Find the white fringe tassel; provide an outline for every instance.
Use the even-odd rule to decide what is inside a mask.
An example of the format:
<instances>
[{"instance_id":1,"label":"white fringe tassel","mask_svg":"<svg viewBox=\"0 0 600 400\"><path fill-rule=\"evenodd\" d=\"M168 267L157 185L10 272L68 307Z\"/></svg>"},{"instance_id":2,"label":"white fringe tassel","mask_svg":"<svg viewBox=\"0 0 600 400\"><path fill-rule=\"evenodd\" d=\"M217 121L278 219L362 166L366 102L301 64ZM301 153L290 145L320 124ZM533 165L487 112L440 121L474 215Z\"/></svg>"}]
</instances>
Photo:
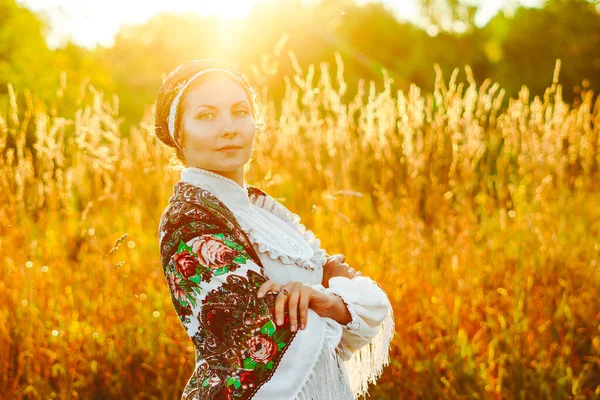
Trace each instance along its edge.
<instances>
[{"instance_id":1,"label":"white fringe tassel","mask_svg":"<svg viewBox=\"0 0 600 400\"><path fill-rule=\"evenodd\" d=\"M330 341L326 333L334 333L336 329L332 330L327 329L321 339L321 348L319 356L311 367L311 371L303 384L294 395L293 400L354 400L350 387L347 374L341 359L338 356L335 348L330 348ZM331 323L327 320L326 323Z\"/></svg>"},{"instance_id":2,"label":"white fringe tassel","mask_svg":"<svg viewBox=\"0 0 600 400\"><path fill-rule=\"evenodd\" d=\"M383 321L379 331L370 342L352 354L348 360L343 361L340 355L336 354L338 350L329 348L327 337L323 336L321 346L321 351L307 379L294 396L292 400L355 400L362 396L368 396L368 388L370 383L374 384L381 375L384 367L389 365L389 349L391 341L395 333L395 327L393 310L389 304L389 311Z\"/></svg>"},{"instance_id":3,"label":"white fringe tassel","mask_svg":"<svg viewBox=\"0 0 600 400\"><path fill-rule=\"evenodd\" d=\"M371 342L362 347L354 353L345 363L350 383L354 398L358 398L364 395L368 395L368 389L369 383L376 383L377 379L382 375L383 368L389 364L389 350L390 344L395 332L394 314L390 304L389 310L378 333L372 338Z\"/></svg>"}]
</instances>

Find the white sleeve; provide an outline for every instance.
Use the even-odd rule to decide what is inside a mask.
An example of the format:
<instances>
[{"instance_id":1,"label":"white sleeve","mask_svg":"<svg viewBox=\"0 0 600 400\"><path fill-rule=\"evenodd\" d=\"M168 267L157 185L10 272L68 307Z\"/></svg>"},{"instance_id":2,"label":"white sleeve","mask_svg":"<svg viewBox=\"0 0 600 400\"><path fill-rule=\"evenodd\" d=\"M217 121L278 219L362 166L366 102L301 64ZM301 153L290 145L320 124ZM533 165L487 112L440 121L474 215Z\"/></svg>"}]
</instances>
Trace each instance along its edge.
<instances>
[{"instance_id":1,"label":"white sleeve","mask_svg":"<svg viewBox=\"0 0 600 400\"><path fill-rule=\"evenodd\" d=\"M327 293L336 295L344 301L352 317L351 321L343 326L342 337L337 350L341 358L345 360L350 382L355 394L360 395L367 390L369 383L374 383L381 374L383 367L389 364L389 346L395 332L393 309L387 295L378 283L365 276L357 276L351 279L346 277L334 277L329 280L329 287L325 288L320 284L312 286Z\"/></svg>"}]
</instances>

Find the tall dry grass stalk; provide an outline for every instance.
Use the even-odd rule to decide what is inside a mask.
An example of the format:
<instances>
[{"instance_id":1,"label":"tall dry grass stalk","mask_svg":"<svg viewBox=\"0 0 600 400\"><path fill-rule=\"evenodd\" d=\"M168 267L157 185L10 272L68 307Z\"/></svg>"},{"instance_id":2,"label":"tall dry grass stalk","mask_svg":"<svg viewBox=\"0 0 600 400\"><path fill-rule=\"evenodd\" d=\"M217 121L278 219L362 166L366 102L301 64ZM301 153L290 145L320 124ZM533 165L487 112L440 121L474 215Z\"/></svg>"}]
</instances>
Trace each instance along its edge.
<instances>
[{"instance_id":1,"label":"tall dry grass stalk","mask_svg":"<svg viewBox=\"0 0 600 400\"><path fill-rule=\"evenodd\" d=\"M458 82L458 68L446 83L437 65L435 92L425 95L414 84L407 92L396 90L384 70L383 91L373 82L360 82L357 95L349 99L340 56L334 74L326 63L303 72L291 53L297 73L285 77L286 95L278 108L267 96L262 99L270 128L258 139L247 177L248 182L266 190L303 218L330 253L344 253L352 266L381 283L394 304L397 329L390 366L371 393L374 398L589 398L600 395L600 206L599 177L600 155L600 102L587 90L575 108L562 102L558 61L554 78L543 98L531 98L526 86L504 106L504 90L486 79L479 87L466 66L467 82ZM28 92L18 95L9 84L10 108L0 119L0 260L0 392L11 398L177 398L194 365L194 350L174 313L159 262L157 224L179 172L165 167L172 152L154 138L152 111L129 132L121 132L117 97L108 101L91 86L82 87L82 96L89 95L72 118L61 116L60 101L48 108ZM67 87L64 81L56 94L59 101ZM26 107L16 107L20 95Z\"/></svg>"}]
</instances>

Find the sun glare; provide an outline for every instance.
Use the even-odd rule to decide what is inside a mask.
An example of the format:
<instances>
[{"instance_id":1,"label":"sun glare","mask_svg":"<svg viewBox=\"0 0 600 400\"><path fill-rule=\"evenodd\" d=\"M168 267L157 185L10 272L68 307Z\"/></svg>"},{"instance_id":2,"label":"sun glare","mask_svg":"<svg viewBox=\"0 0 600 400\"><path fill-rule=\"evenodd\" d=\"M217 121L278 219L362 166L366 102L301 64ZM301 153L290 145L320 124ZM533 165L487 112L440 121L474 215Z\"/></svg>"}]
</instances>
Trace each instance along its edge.
<instances>
[{"instance_id":1,"label":"sun glare","mask_svg":"<svg viewBox=\"0 0 600 400\"><path fill-rule=\"evenodd\" d=\"M201 15L214 15L223 19L238 19L247 16L256 2L255 0L230 0L208 1L197 1L192 1L194 4L194 8L197 13Z\"/></svg>"}]
</instances>

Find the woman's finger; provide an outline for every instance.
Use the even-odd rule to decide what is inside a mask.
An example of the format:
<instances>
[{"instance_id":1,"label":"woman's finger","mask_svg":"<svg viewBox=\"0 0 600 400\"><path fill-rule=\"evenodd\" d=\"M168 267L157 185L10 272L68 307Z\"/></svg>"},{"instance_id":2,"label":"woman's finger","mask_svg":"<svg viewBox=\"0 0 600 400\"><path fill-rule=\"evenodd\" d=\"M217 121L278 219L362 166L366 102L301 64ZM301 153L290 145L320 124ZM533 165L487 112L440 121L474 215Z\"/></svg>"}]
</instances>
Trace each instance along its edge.
<instances>
[{"instance_id":1,"label":"woman's finger","mask_svg":"<svg viewBox=\"0 0 600 400\"><path fill-rule=\"evenodd\" d=\"M313 290L310 286L305 286L301 292L300 297L299 303L300 325L300 329L303 330L305 329L307 321L307 317L310 300L311 295Z\"/></svg>"},{"instance_id":2,"label":"woman's finger","mask_svg":"<svg viewBox=\"0 0 600 400\"><path fill-rule=\"evenodd\" d=\"M268 280L262 284L257 292L257 296L258 298L262 298L268 291L273 289L278 290L280 285L272 280Z\"/></svg>"},{"instance_id":3,"label":"woman's finger","mask_svg":"<svg viewBox=\"0 0 600 400\"><path fill-rule=\"evenodd\" d=\"M297 321L298 309L298 304L302 285L297 282L293 287L289 295L288 305L290 325L290 328L293 333L297 330L298 320Z\"/></svg>"},{"instance_id":4,"label":"woman's finger","mask_svg":"<svg viewBox=\"0 0 600 400\"><path fill-rule=\"evenodd\" d=\"M284 318L284 313L285 305L289 297L290 289L292 285L288 283L281 288L276 298L275 307L275 311L276 321L277 325L282 325ZM287 295L282 291L287 288L288 293Z\"/></svg>"}]
</instances>

